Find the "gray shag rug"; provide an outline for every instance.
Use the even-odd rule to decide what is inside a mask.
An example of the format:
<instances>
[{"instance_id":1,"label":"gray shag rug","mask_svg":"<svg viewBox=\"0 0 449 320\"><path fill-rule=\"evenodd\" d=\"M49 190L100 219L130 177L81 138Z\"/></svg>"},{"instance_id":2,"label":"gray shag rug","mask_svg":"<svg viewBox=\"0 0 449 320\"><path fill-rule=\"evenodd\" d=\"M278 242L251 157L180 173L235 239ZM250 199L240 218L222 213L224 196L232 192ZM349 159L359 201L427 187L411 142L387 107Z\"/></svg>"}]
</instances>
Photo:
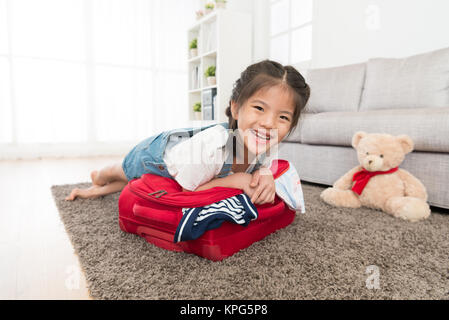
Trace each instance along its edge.
<instances>
[{"instance_id":1,"label":"gray shag rug","mask_svg":"<svg viewBox=\"0 0 449 320\"><path fill-rule=\"evenodd\" d=\"M413 223L394 218L382 212L369 209L350 209L334 208L321 201L319 196L324 187L303 183L307 213L298 215L292 224L220 262L213 262L191 254L167 251L148 243L141 237L121 231L118 224L118 193L93 200L78 199L72 202L63 199L75 187L88 187L88 183L81 184L52 186L52 193L66 229L84 270L91 296L95 299L436 299L449 299L449 216L445 210L433 208L431 217L424 221Z\"/></svg>"}]
</instances>

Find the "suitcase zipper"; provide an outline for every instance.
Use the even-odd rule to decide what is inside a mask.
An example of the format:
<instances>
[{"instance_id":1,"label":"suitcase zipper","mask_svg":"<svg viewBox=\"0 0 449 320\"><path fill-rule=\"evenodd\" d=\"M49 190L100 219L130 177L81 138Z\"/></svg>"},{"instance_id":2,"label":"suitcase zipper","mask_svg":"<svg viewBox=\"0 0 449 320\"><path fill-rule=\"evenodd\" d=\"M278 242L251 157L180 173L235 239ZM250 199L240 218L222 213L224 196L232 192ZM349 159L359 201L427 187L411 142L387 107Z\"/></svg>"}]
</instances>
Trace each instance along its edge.
<instances>
[{"instance_id":1,"label":"suitcase zipper","mask_svg":"<svg viewBox=\"0 0 449 320\"><path fill-rule=\"evenodd\" d=\"M198 203L198 201L193 202L189 202L183 201L182 205L177 201L161 198L164 195L168 193L164 190L159 190L155 192L149 193L144 193L137 190L133 188L132 183L129 183L129 190L136 195L144 199L157 203L164 204L175 207L181 207L186 208L199 207L211 204L211 202L204 203ZM235 194L231 194L227 197L230 197L242 193L237 191ZM203 191L198 191L201 192Z\"/></svg>"}]
</instances>

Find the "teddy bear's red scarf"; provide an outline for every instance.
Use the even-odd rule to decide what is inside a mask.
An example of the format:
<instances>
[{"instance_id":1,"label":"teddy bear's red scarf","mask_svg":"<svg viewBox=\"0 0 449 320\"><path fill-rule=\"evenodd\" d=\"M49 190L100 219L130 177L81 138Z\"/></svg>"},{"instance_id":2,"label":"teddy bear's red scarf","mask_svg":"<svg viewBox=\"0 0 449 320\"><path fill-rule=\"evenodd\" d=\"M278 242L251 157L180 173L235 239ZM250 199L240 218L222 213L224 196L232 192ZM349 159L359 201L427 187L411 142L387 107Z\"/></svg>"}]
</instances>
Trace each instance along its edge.
<instances>
[{"instance_id":1,"label":"teddy bear's red scarf","mask_svg":"<svg viewBox=\"0 0 449 320\"><path fill-rule=\"evenodd\" d=\"M352 181L356 181L352 188L352 192L353 191L359 195L361 194L366 185L373 176L381 174L387 174L392 173L398 170L398 167L391 169L387 171L378 171L372 172L365 170L367 169L362 169L361 171L357 172L353 175Z\"/></svg>"}]
</instances>

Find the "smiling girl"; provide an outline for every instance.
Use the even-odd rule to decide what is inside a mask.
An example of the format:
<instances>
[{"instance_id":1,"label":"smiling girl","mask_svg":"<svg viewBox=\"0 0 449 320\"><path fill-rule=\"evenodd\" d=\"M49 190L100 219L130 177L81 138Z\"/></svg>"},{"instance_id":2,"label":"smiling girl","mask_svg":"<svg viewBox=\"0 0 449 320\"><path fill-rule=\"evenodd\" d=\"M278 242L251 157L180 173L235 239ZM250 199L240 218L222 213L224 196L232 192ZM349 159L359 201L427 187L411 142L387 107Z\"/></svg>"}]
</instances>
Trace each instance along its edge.
<instances>
[{"instance_id":1,"label":"smiling girl","mask_svg":"<svg viewBox=\"0 0 449 320\"><path fill-rule=\"evenodd\" d=\"M226 113L229 119L228 123L223 123L197 129L191 128L170 130L143 140L128 153L122 162L91 173L92 187L85 189L74 188L66 200L73 200L77 197L84 198L95 198L122 190L129 181L147 173L155 174L175 179L182 187L184 191L199 191L219 186L242 189L256 205L272 202L277 191L273 177L269 168L274 157L277 145L295 129L301 112L304 108L310 96L310 89L301 74L292 66L283 66L275 61L265 60L248 66L235 83ZM295 181L291 185L295 185L299 182Z\"/></svg>"}]
</instances>

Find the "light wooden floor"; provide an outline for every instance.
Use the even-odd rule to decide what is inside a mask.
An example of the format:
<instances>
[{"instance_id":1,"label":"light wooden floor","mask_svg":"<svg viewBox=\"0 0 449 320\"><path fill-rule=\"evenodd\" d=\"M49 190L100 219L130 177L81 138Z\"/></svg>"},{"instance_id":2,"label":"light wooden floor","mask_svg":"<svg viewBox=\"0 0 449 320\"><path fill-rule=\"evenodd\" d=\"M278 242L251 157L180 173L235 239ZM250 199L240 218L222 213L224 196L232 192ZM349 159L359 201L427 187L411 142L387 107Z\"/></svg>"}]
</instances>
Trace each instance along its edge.
<instances>
[{"instance_id":1,"label":"light wooden floor","mask_svg":"<svg viewBox=\"0 0 449 320\"><path fill-rule=\"evenodd\" d=\"M0 161L0 299L90 299L85 280L78 261L60 218L50 190L51 185L90 182L90 171L115 162L121 162L122 157L98 157L80 159L55 159Z\"/></svg>"}]
</instances>

